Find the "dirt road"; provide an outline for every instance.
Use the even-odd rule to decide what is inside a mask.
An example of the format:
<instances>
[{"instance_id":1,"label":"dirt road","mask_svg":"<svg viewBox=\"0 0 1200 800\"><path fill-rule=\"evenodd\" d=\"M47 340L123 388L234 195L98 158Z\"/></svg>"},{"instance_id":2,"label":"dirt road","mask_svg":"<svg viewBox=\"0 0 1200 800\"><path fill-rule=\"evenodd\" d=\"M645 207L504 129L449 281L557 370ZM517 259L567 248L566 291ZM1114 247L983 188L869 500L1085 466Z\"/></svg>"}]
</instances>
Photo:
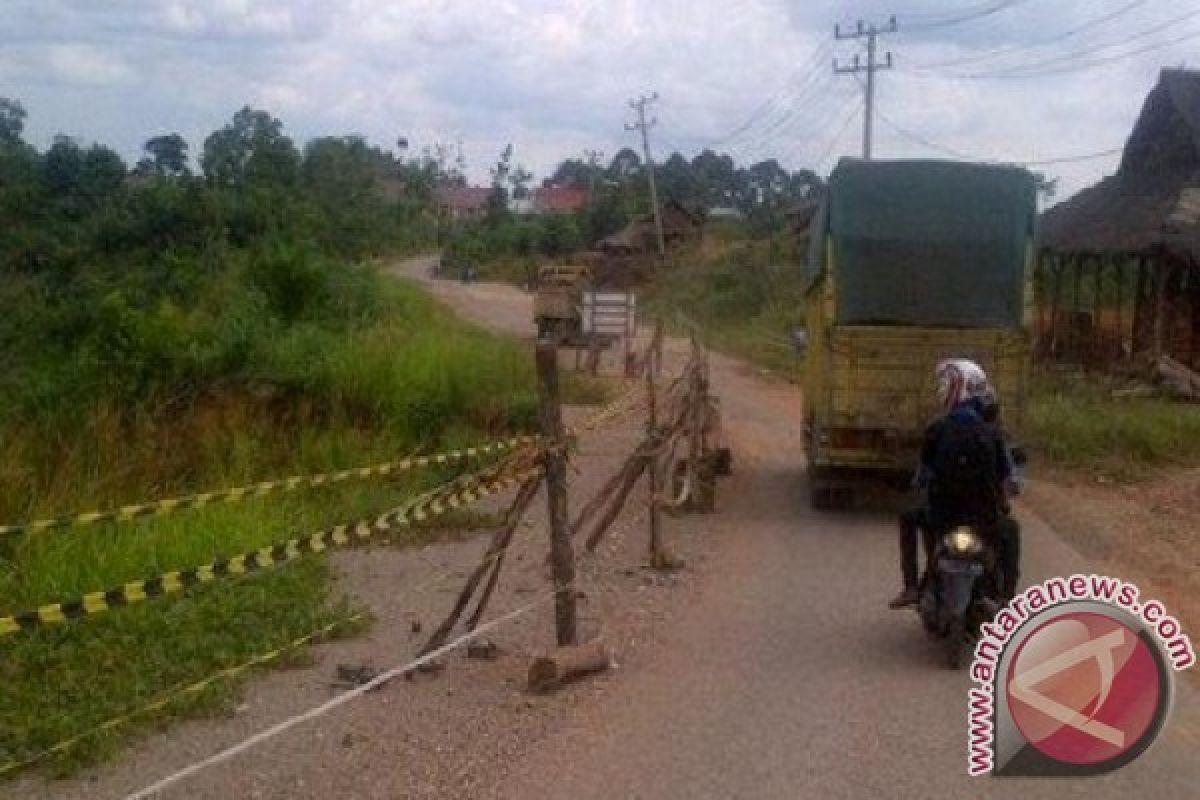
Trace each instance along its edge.
<instances>
[{"instance_id":1,"label":"dirt road","mask_svg":"<svg viewBox=\"0 0 1200 800\"><path fill-rule=\"evenodd\" d=\"M1191 686L1182 685L1172 725L1151 753L1116 774L1088 781L974 780L965 775L967 676L942 669L939 650L926 640L913 613L887 611L885 603L898 584L893 518L884 513L820 514L807 507L800 426L801 396L795 387L766 381L735 360L716 358L713 378L735 454L738 475L720 496L718 551L712 555L713 568L695 602L668 625L651 661L602 705L581 707L572 722L545 741L486 796L500 798L597 798L808 798L1120 797L1195 798L1200 790L1200 705ZM440 284L434 290L459 311L488 325L529 333L529 296L507 287ZM1026 582L1087 569L1087 563L1037 518L1024 513Z\"/></svg>"},{"instance_id":2,"label":"dirt road","mask_svg":"<svg viewBox=\"0 0 1200 800\"><path fill-rule=\"evenodd\" d=\"M883 512L820 514L808 508L799 425L802 399L796 387L770 380L732 359L713 357L713 382L735 454L735 474L719 485L718 513L667 520L668 542L688 562L685 572L661 578L637 567L645 552L644 529L631 527L597 558L582 559L585 628L600 628L617 644L620 669L546 698L530 696L520 689L528 654L548 644L550 609L517 620L495 633L504 656L492 663L449 658L443 675L390 686L174 786L160 795L171 800L470 798L517 800L891 798L1195 798L1200 781L1200 703L1192 686L1181 681L1173 720L1152 751L1118 773L1084 782L970 779L965 775L967 675L947 671L913 614L885 609L899 581L892 516ZM338 587L371 609L378 621L368 635L313 648L308 665L256 676L232 715L186 722L145 738L110 763L67 783L31 776L0 788L0 796L44 800L116 799L327 700L337 663L387 667L404 662L421 640L409 628L414 619L435 625L485 544L478 538L408 550L378 548L337 555ZM428 260L414 260L401 269L467 318L524 336L532 333L529 295L509 287L431 281ZM547 586L541 520L533 519L493 604L496 613L525 604ZM638 439L640 421L628 419L581 444L590 461L572 478L573 504L590 495ZM1086 569L1090 566L1038 518L1024 513L1026 582ZM445 570L444 581L414 599L404 591L432 571Z\"/></svg>"}]
</instances>

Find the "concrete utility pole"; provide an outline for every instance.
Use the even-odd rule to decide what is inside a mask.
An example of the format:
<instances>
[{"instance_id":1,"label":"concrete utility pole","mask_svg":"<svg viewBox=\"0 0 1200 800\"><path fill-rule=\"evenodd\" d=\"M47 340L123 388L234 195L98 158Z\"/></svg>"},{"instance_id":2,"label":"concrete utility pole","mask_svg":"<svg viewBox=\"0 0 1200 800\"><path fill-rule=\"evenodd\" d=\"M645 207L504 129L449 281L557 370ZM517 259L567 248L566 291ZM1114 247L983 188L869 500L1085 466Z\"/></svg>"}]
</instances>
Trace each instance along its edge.
<instances>
[{"instance_id":1,"label":"concrete utility pole","mask_svg":"<svg viewBox=\"0 0 1200 800\"><path fill-rule=\"evenodd\" d=\"M658 123L656 118L647 122L645 114L647 104L657 103L658 95L656 91L649 96L643 95L636 100L629 100L629 106L637 112L638 119L636 123L626 124L626 131L640 130L642 136L644 159L648 177L657 238L658 249L660 256L665 255L665 240L656 189L654 167L650 154L648 135L648 129Z\"/></svg>"},{"instance_id":2,"label":"concrete utility pole","mask_svg":"<svg viewBox=\"0 0 1200 800\"><path fill-rule=\"evenodd\" d=\"M876 71L893 68L892 52L888 51L884 62L877 61L877 37L881 34L897 33L898 29L896 18L892 15L886 27L880 28L874 24L866 25L860 19L854 31L845 33L835 24L835 39L842 40L867 38L867 61L864 66L860 60L860 56L856 54L850 66L839 66L838 61L834 59L833 68L835 74L855 74L866 71L863 146L863 160L870 160L872 156L873 121L874 111L875 77Z\"/></svg>"},{"instance_id":3,"label":"concrete utility pole","mask_svg":"<svg viewBox=\"0 0 1200 800\"><path fill-rule=\"evenodd\" d=\"M586 149L584 154L588 168L588 178L589 182L588 191L588 207L590 211L594 206L594 202L596 175L600 163L604 156L603 152L595 149Z\"/></svg>"}]
</instances>

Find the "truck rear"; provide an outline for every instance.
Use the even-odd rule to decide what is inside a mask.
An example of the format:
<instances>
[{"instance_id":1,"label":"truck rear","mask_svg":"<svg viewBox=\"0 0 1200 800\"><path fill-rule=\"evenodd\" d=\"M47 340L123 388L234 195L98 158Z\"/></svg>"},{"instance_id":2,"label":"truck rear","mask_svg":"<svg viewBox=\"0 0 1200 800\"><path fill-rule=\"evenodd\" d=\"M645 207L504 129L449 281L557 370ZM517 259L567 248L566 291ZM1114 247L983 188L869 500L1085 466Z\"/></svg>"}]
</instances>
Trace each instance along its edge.
<instances>
[{"instance_id":1,"label":"truck rear","mask_svg":"<svg viewBox=\"0 0 1200 800\"><path fill-rule=\"evenodd\" d=\"M831 174L828 195L813 223L807 285L806 441L814 505L828 506L838 491L865 475L905 479L916 465L923 429L936 415L932 381L935 364L944 358L969 358L983 365L998 393L1004 427L1018 432L1023 424L1028 386L1036 192L1032 175L1018 168L930 161L865 162L845 160Z\"/></svg>"}]
</instances>

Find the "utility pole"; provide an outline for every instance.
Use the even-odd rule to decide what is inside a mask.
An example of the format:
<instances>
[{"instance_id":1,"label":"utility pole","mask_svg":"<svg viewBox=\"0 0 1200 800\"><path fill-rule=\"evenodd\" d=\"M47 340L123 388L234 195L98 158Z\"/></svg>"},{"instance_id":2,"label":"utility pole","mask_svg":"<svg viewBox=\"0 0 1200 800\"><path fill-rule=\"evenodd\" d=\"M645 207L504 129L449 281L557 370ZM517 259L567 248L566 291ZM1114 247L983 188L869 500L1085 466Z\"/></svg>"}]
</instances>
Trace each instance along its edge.
<instances>
[{"instance_id":1,"label":"utility pole","mask_svg":"<svg viewBox=\"0 0 1200 800\"><path fill-rule=\"evenodd\" d=\"M867 42L867 60L865 65L861 63L860 56L856 54L851 65L839 66L838 61L834 59L833 68L835 74L855 74L866 71L863 146L863 160L872 159L873 120L874 112L875 72L893 67L892 53L887 51L885 61L881 62L877 60L877 37L882 34L898 33L897 19L892 15L886 27L879 28L874 24L866 25L860 19L855 29L848 33L843 32L840 27L835 25L835 39L844 40L865 38Z\"/></svg>"},{"instance_id":2,"label":"utility pole","mask_svg":"<svg viewBox=\"0 0 1200 800\"><path fill-rule=\"evenodd\" d=\"M594 202L596 175L600 162L604 155L601 151L593 149L588 149L584 151L588 168L588 209L591 210L594 206Z\"/></svg>"},{"instance_id":3,"label":"utility pole","mask_svg":"<svg viewBox=\"0 0 1200 800\"><path fill-rule=\"evenodd\" d=\"M653 216L655 223L659 256L665 255L665 242L656 189L654 167L649 148L648 129L658 123L656 118L647 122L645 114L647 104L657 103L658 95L656 91L649 96L642 95L636 100L630 100L629 104L632 109L637 112L638 119L637 123L626 124L626 131L640 130L642 136L644 159L648 177L652 204Z\"/></svg>"}]
</instances>

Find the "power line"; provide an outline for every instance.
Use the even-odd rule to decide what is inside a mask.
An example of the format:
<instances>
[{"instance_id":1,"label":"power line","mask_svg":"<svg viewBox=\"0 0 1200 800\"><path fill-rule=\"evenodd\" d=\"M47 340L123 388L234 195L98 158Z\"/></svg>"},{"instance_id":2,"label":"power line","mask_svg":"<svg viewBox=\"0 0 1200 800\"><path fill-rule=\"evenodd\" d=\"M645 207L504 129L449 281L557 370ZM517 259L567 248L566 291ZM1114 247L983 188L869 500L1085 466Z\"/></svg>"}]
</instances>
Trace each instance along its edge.
<instances>
[{"instance_id":1,"label":"power line","mask_svg":"<svg viewBox=\"0 0 1200 800\"><path fill-rule=\"evenodd\" d=\"M1123 36L1118 40L1107 42L1058 56L1026 64L990 71L951 76L960 78L977 79L1024 77L1065 72L1122 59L1181 42L1200 34L1200 32L1193 32L1167 42L1160 42L1136 50L1081 62L1073 66L1068 66L1048 70L1043 68L1061 64L1067 64L1080 58L1146 38L1188 20L1200 16L1199 8L1138 32Z\"/></svg>"},{"instance_id":2,"label":"power line","mask_svg":"<svg viewBox=\"0 0 1200 800\"><path fill-rule=\"evenodd\" d=\"M939 143L900 125L881 111L877 111L878 117L891 129L898 134L928 148L961 160L1019 165L1025 167L1046 166L1087 161L1114 155L1123 151L1123 147L1110 148L1102 151L1043 159L1022 161L981 157L976 155L971 155Z\"/></svg>"},{"instance_id":3,"label":"power line","mask_svg":"<svg viewBox=\"0 0 1200 800\"><path fill-rule=\"evenodd\" d=\"M945 19L921 23L917 22L905 27L915 30L932 30L967 23L997 14L1027 2L1030 0L996 0L996 1L975 10ZM906 15L897 15L905 18L912 16L911 12Z\"/></svg>"},{"instance_id":4,"label":"power line","mask_svg":"<svg viewBox=\"0 0 1200 800\"><path fill-rule=\"evenodd\" d=\"M814 51L807 62L794 70L780 87L754 109L743 123L727 134L712 141L711 147L720 147L735 139L749 129L762 117L773 112L772 108L786 96L788 92L794 88L793 82L802 75L810 75L831 48L831 44L827 42Z\"/></svg>"},{"instance_id":5,"label":"power line","mask_svg":"<svg viewBox=\"0 0 1200 800\"><path fill-rule=\"evenodd\" d=\"M1012 73L976 76L958 76L976 79L1024 79L1083 71L1096 67L1127 60L1139 55L1173 46L1193 39L1200 38L1200 29L1168 41L1155 43L1147 46L1123 53L1096 59L1058 68L1025 73Z\"/></svg>"},{"instance_id":6,"label":"power line","mask_svg":"<svg viewBox=\"0 0 1200 800\"><path fill-rule=\"evenodd\" d=\"M832 153L835 148L861 108L865 111L865 104L851 103L850 112L836 130L836 132L828 144L822 151L820 156L813 163L813 169L818 173L822 171L822 166Z\"/></svg>"},{"instance_id":7,"label":"power line","mask_svg":"<svg viewBox=\"0 0 1200 800\"><path fill-rule=\"evenodd\" d=\"M1100 26L1127 13L1132 10L1145 4L1148 0L1132 0L1121 7L1106 14L1064 31L1035 41L995 48L987 51L931 64L917 65L914 69L929 70L971 63L1038 48L1061 41Z\"/></svg>"}]
</instances>

